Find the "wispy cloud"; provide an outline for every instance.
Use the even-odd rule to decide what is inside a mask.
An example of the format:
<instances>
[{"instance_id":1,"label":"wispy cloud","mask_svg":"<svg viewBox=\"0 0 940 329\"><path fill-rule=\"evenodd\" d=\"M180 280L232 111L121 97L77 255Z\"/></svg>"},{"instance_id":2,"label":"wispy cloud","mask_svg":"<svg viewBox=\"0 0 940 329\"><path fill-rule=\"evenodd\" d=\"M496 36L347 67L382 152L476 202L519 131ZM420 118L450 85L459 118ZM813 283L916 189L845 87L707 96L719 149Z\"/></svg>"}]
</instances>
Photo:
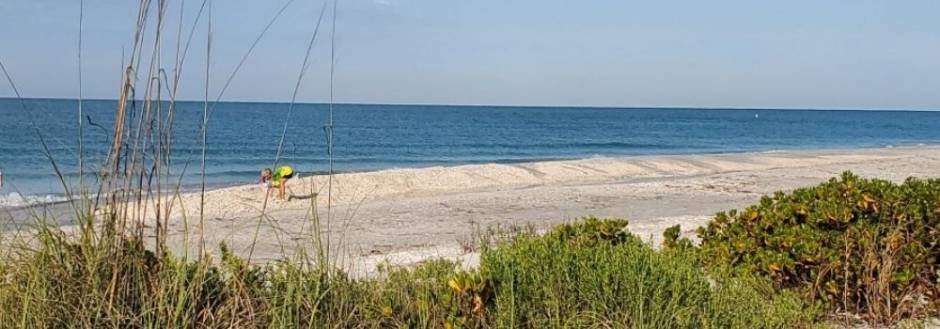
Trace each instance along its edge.
<instances>
[{"instance_id":1,"label":"wispy cloud","mask_svg":"<svg viewBox=\"0 0 940 329\"><path fill-rule=\"evenodd\" d=\"M388 6L392 5L392 1L390 0L373 0L374 3L381 6Z\"/></svg>"}]
</instances>

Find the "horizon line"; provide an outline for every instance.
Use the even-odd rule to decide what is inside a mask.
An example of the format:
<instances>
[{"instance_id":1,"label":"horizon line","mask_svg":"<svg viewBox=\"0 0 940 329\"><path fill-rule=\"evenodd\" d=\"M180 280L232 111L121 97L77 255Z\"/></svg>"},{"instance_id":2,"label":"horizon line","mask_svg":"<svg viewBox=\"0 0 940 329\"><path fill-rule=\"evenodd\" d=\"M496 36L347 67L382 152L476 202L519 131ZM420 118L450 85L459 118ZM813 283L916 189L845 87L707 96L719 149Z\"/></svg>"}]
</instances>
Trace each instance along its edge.
<instances>
[{"instance_id":1,"label":"horizon line","mask_svg":"<svg viewBox=\"0 0 940 329\"><path fill-rule=\"evenodd\" d=\"M921 108L871 108L849 107L759 107L737 106L690 106L686 105L650 106L630 105L626 106L608 105L524 105L490 104L483 103L471 104L416 103L405 102L401 103L361 102L333 102L334 105L394 106L411 106L432 107L436 106L467 107L518 108L571 108L623 110L639 110L643 109L656 110L749 110L772 111L820 111L895 112L899 111L908 112L940 112L940 108L935 109ZM256 100L223 100L216 103L249 104L290 104L290 101ZM23 97L24 100L45 100L68 101L78 101L78 98L55 97ZM329 105L329 102L293 102L298 105ZM109 101L116 102L118 99L96 98L83 98L82 101ZM204 103L205 100L179 99L175 102ZM0 100L18 100L18 97L0 96ZM170 100L162 100L162 102L170 102Z\"/></svg>"}]
</instances>

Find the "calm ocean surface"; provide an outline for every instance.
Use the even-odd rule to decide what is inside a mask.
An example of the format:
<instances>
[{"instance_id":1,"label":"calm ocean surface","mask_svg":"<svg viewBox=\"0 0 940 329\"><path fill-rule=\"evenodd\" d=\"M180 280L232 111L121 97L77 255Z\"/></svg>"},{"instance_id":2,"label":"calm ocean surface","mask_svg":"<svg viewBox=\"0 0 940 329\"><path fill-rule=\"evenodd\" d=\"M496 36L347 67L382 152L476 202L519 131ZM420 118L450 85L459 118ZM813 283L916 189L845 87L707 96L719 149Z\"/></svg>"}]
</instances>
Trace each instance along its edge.
<instances>
[{"instance_id":1,"label":"calm ocean surface","mask_svg":"<svg viewBox=\"0 0 940 329\"><path fill-rule=\"evenodd\" d=\"M335 169L342 172L404 167L641 155L707 153L861 147L878 147L940 142L940 112L834 111L793 110L635 109L528 107L410 106L388 105L336 105L335 110ZM34 121L45 135L53 156L70 179L77 180L77 102L73 100L27 100L27 112L14 99L0 99L0 166L6 182L0 194L0 206L22 203L22 196L47 197L62 192L30 121ZM260 168L272 165L289 105L277 103L220 103L210 117L207 181L214 186L253 182ZM282 163L292 164L299 172L322 172L328 168L324 124L327 119L327 105L297 104L289 120ZM179 175L188 159L192 161L182 180L188 185L198 182L200 150L199 133L202 103L179 102L173 139L174 147L173 174ZM94 165L107 155L115 101L85 101L85 113L96 126L86 125L86 155Z\"/></svg>"}]
</instances>

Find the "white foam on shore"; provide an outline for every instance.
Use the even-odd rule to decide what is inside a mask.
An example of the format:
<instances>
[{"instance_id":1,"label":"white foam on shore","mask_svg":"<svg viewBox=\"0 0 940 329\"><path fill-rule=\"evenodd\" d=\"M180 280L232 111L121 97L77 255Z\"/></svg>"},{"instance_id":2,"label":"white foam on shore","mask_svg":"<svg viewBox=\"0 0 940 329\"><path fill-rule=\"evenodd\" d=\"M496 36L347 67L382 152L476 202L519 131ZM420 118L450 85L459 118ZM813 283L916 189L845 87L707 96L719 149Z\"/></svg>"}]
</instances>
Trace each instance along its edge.
<instances>
[{"instance_id":1,"label":"white foam on shore","mask_svg":"<svg viewBox=\"0 0 940 329\"><path fill-rule=\"evenodd\" d=\"M46 203L62 202L68 199L65 196L59 195L28 195L24 196L16 192L12 192L7 194L0 194L0 208L11 208L28 206Z\"/></svg>"}]
</instances>

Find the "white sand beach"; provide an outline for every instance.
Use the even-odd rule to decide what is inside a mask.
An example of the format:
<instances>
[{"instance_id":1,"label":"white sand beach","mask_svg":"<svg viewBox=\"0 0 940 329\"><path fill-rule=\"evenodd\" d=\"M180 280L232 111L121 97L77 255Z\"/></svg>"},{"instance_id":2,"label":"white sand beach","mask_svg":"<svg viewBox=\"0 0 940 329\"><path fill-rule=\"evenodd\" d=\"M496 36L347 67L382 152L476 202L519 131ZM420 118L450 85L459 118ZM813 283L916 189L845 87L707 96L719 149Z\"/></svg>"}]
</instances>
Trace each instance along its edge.
<instances>
[{"instance_id":1,"label":"white sand beach","mask_svg":"<svg viewBox=\"0 0 940 329\"><path fill-rule=\"evenodd\" d=\"M585 216L628 218L632 232L656 242L665 228L679 223L687 235L719 211L747 206L768 193L816 184L849 170L864 176L900 181L910 176L940 177L940 146L912 146L892 148L700 155L650 156L506 164L471 165L339 174L334 176L332 193L327 192L328 178L324 176L302 177L289 181L291 194L302 195L317 191L316 205L324 227L323 234L331 240L334 255L341 254L344 265L354 273L370 272L381 261L405 265L436 257L445 257L473 264L475 255L461 247L479 230L500 225L532 225L539 229ZM205 195L204 237L208 252L217 252L219 243L225 242L237 253L252 256L252 261L261 262L282 257L300 245L310 246L314 243L311 220L312 199L268 200L266 208L263 187L253 184L209 191ZM170 245L179 253L188 242L192 251L199 242L199 193L182 195L168 226ZM183 208L192 235L187 243L184 239Z\"/></svg>"}]
</instances>

